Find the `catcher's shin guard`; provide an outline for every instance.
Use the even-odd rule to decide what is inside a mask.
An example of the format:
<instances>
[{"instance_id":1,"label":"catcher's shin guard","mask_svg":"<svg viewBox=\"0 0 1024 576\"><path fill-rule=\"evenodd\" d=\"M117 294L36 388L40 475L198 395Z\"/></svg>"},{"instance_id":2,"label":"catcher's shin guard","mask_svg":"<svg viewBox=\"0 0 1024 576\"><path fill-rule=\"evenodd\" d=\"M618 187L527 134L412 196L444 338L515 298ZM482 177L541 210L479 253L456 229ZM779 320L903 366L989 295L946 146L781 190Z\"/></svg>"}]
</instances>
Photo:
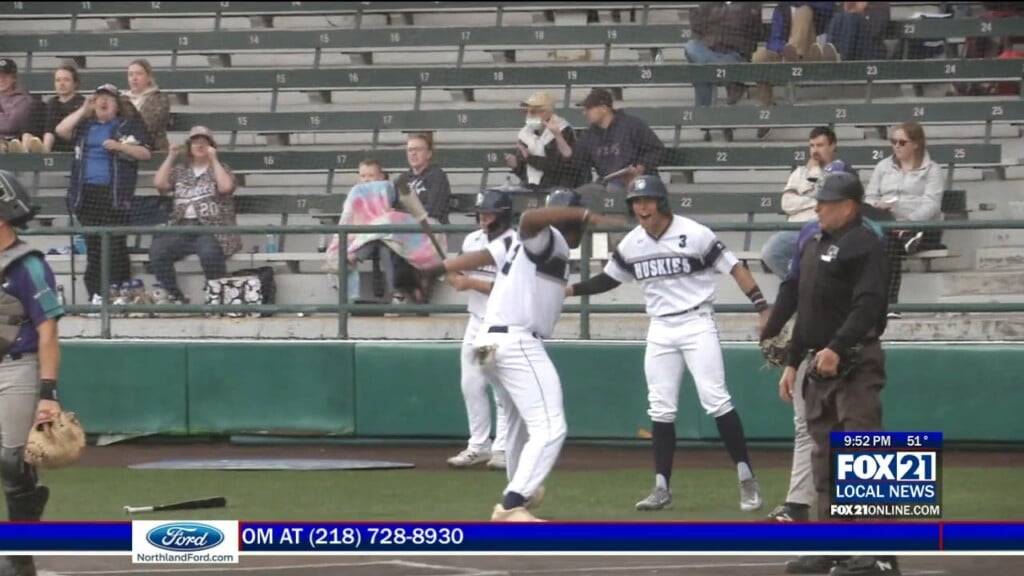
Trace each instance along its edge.
<instances>
[{"instance_id":1,"label":"catcher's shin guard","mask_svg":"<svg viewBox=\"0 0 1024 576\"><path fill-rule=\"evenodd\" d=\"M9 520L14 521L38 521L41 517L49 496L49 490L44 486L39 485L35 468L23 460L23 448L0 448L0 477L7 503Z\"/></svg>"}]
</instances>

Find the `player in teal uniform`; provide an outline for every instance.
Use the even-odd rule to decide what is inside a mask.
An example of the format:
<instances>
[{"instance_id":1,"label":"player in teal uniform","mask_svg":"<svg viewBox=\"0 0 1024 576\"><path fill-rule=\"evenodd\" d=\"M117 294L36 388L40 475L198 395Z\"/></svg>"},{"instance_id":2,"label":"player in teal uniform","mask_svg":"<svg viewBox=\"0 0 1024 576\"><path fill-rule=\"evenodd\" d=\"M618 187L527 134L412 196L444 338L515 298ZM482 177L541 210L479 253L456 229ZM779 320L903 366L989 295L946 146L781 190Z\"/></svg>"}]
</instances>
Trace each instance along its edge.
<instances>
[{"instance_id":1,"label":"player in teal uniform","mask_svg":"<svg viewBox=\"0 0 1024 576\"><path fill-rule=\"evenodd\" d=\"M54 276L42 253L19 239L16 231L34 217L27 193L10 172L0 171L0 445L0 476L10 521L25 522L40 520L49 496L48 488L40 484L35 468L25 461L24 451L32 425L59 411L56 388L60 357L57 323L64 311L56 292ZM35 576L37 572L31 556L0 557L0 576Z\"/></svg>"}]
</instances>

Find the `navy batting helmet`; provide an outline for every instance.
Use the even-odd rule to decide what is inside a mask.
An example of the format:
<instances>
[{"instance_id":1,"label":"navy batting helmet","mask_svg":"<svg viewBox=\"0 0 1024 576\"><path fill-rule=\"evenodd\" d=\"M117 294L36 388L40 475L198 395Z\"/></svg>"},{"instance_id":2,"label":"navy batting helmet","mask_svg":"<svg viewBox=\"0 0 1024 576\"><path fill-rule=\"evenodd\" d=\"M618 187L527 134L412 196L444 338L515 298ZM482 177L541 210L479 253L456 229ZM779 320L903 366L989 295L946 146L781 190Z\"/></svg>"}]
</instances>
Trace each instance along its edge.
<instances>
[{"instance_id":1,"label":"navy batting helmet","mask_svg":"<svg viewBox=\"0 0 1024 576\"><path fill-rule=\"evenodd\" d=\"M626 198L629 214L633 215L632 201L637 198L654 198L658 199L658 210L664 214L670 214L671 212L668 201L668 193L664 184L657 175L644 175L636 178L631 182L627 189Z\"/></svg>"},{"instance_id":2,"label":"navy batting helmet","mask_svg":"<svg viewBox=\"0 0 1024 576\"><path fill-rule=\"evenodd\" d=\"M17 228L24 228L28 221L32 220L38 212L38 208L30 205L30 197L18 179L10 172L0 169L0 219L4 220Z\"/></svg>"},{"instance_id":3,"label":"navy batting helmet","mask_svg":"<svg viewBox=\"0 0 1024 576\"><path fill-rule=\"evenodd\" d=\"M551 190L547 197L545 206L552 206L583 207L582 196L576 191L572 189L563 187L559 187Z\"/></svg>"},{"instance_id":4,"label":"navy batting helmet","mask_svg":"<svg viewBox=\"0 0 1024 576\"><path fill-rule=\"evenodd\" d=\"M584 206L582 197L579 192L570 188L563 187L559 187L551 190L548 195L545 204L546 207L582 207ZM565 235L571 232L576 232L582 235L583 227L582 222L570 224L563 224L555 226Z\"/></svg>"},{"instance_id":5,"label":"navy batting helmet","mask_svg":"<svg viewBox=\"0 0 1024 576\"><path fill-rule=\"evenodd\" d=\"M498 214L498 219L488 227L488 232L492 234L502 231L511 226L513 207L513 201L511 195L504 191L499 189L488 189L478 194L475 206L475 213L480 214L489 213Z\"/></svg>"}]
</instances>

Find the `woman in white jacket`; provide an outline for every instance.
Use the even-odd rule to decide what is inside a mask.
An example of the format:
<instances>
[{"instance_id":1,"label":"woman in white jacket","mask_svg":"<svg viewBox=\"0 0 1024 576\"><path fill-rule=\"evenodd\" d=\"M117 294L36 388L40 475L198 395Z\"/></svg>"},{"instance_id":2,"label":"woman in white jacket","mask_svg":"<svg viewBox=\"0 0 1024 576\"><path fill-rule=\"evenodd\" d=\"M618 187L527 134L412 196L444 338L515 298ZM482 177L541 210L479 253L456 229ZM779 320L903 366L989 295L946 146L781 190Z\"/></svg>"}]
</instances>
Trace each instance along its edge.
<instances>
[{"instance_id":1,"label":"woman in white jacket","mask_svg":"<svg viewBox=\"0 0 1024 576\"><path fill-rule=\"evenodd\" d=\"M891 140L894 154L882 160L875 168L866 191L865 202L889 215L891 220L913 222L942 220L941 204L944 188L944 180L941 166L933 162L927 152L924 129L917 122L906 122L897 126L892 133ZM889 304L897 303L901 286L902 264L905 257L926 247L936 245L941 235L941 230L936 229L925 231L909 227L905 229L888 229L890 269ZM899 317L891 312L890 317Z\"/></svg>"}]
</instances>

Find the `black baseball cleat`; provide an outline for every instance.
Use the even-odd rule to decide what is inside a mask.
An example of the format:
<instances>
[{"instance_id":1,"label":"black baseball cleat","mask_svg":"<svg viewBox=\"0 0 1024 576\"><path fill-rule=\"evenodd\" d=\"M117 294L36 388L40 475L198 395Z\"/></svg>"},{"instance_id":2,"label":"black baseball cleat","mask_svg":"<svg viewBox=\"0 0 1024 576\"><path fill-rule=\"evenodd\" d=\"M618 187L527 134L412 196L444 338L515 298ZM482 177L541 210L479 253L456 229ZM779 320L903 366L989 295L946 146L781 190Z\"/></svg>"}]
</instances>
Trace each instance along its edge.
<instances>
[{"instance_id":1,"label":"black baseball cleat","mask_svg":"<svg viewBox=\"0 0 1024 576\"><path fill-rule=\"evenodd\" d=\"M801 556L786 563L784 572L787 574L830 574L830 571L840 563L846 559L846 557L825 556Z\"/></svg>"},{"instance_id":2,"label":"black baseball cleat","mask_svg":"<svg viewBox=\"0 0 1024 576\"><path fill-rule=\"evenodd\" d=\"M844 562L833 567L829 573L830 576L901 576L897 558L889 557L859 556L861 557L854 557Z\"/></svg>"},{"instance_id":3,"label":"black baseball cleat","mask_svg":"<svg viewBox=\"0 0 1024 576\"><path fill-rule=\"evenodd\" d=\"M806 505L787 502L776 507L767 517L768 520L779 522L808 522L810 507Z\"/></svg>"},{"instance_id":4,"label":"black baseball cleat","mask_svg":"<svg viewBox=\"0 0 1024 576\"><path fill-rule=\"evenodd\" d=\"M0 576L37 576L37 573L32 556L10 556L6 557L0 557Z\"/></svg>"}]
</instances>

